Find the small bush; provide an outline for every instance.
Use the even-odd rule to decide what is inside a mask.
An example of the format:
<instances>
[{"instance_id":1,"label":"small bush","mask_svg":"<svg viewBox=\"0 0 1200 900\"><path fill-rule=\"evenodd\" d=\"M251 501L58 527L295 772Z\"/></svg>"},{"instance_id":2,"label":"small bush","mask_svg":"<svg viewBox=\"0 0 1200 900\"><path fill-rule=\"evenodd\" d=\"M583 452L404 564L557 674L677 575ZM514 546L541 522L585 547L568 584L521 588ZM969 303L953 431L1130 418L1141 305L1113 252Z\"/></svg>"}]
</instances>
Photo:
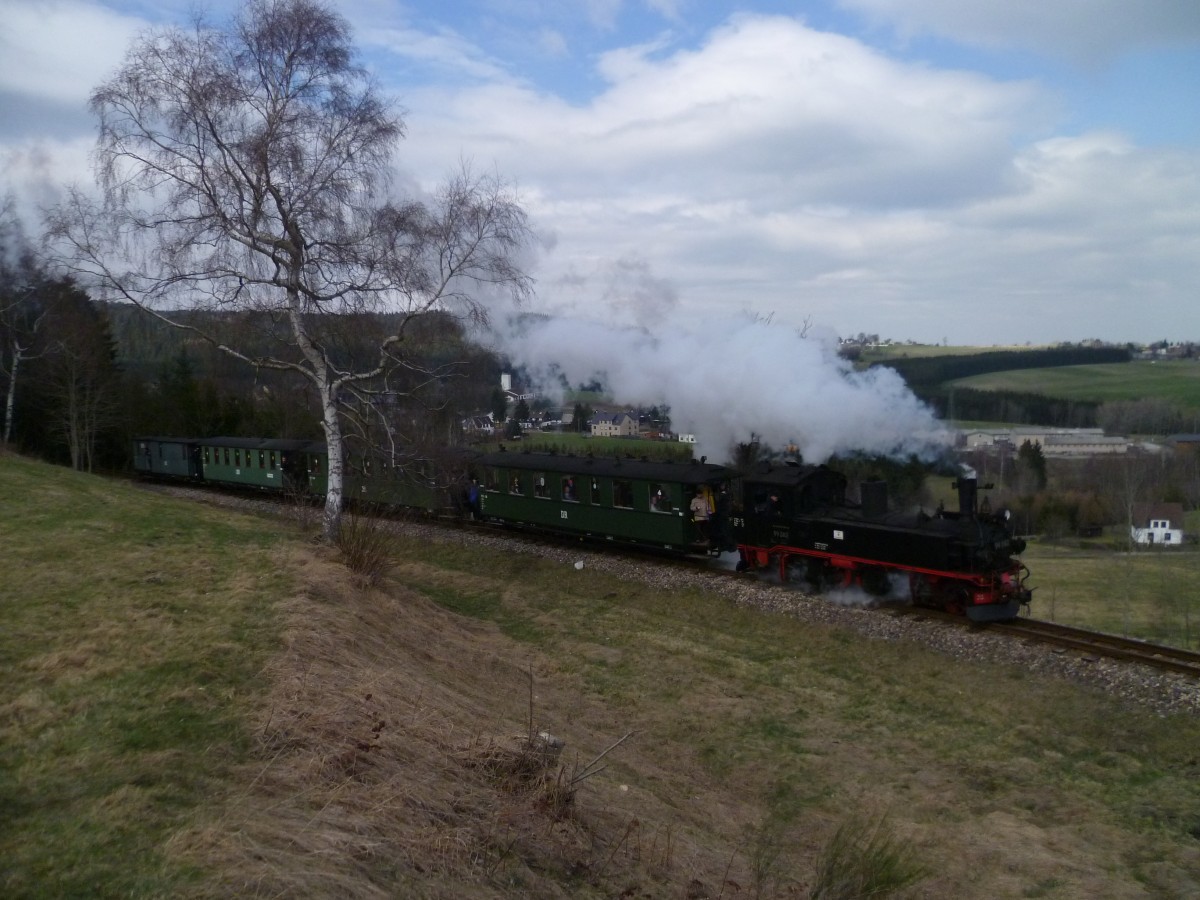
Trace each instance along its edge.
<instances>
[{"instance_id":1,"label":"small bush","mask_svg":"<svg viewBox=\"0 0 1200 900\"><path fill-rule=\"evenodd\" d=\"M347 514L343 516L336 543L348 568L368 586L376 586L391 570L396 563L394 537L388 528L387 520L366 513L362 514Z\"/></svg>"},{"instance_id":2,"label":"small bush","mask_svg":"<svg viewBox=\"0 0 1200 900\"><path fill-rule=\"evenodd\" d=\"M856 898L876 898L890 896L915 884L927 876L926 869L921 863L910 858L909 850L886 828L884 818L872 823L854 814L840 825L821 855L810 900L852 900Z\"/></svg>"}]
</instances>

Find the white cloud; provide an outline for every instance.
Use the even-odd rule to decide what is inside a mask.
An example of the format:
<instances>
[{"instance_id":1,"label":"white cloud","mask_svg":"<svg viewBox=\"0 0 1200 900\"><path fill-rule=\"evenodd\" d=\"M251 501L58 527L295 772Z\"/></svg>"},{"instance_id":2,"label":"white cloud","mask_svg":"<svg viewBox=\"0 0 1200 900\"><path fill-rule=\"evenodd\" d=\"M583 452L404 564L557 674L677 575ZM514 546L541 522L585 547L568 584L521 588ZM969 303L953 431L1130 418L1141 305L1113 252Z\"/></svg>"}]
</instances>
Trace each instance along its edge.
<instances>
[{"instance_id":1,"label":"white cloud","mask_svg":"<svg viewBox=\"0 0 1200 900\"><path fill-rule=\"evenodd\" d=\"M558 196L593 192L602 183L610 199L650 194L704 203L744 200L753 208L817 204L883 205L935 203L992 189L1005 175L1011 133L1044 116L1040 97L1030 84L1001 84L968 73L942 72L896 63L850 39L810 30L790 18L742 18L715 33L701 49L661 56L664 46L634 48L606 55L600 66L613 85L587 107L570 107L556 99L506 85L412 99L414 128L419 117L447 140L471 145L473 156L493 156L506 171L511 163L555 180Z\"/></svg>"},{"instance_id":2,"label":"white cloud","mask_svg":"<svg viewBox=\"0 0 1200 900\"><path fill-rule=\"evenodd\" d=\"M585 107L509 84L412 98L412 137L404 158L424 171L464 153L517 179L536 223L558 242L538 272L544 305L560 310L606 309L614 321L626 321L645 284L670 287L679 304L701 315L721 310L755 310L798 323L809 315L845 333L866 329L900 338L951 335L966 342L1010 342L1040 334L1051 340L1093 336L1098 326L1088 304L1105 303L1107 338L1130 339L1178 331L1179 308L1200 264L1200 184L1195 156L1154 154L1113 133L1052 137L1051 102L1035 84L999 82L976 74L899 62L846 37L819 32L787 18L742 16L719 29L697 50L673 50L664 44L612 53L602 63L611 87ZM623 260L639 260L641 281L613 279ZM1137 286L1156 283L1152 297ZM1022 144L1032 130L1041 141Z\"/></svg>"},{"instance_id":3,"label":"white cloud","mask_svg":"<svg viewBox=\"0 0 1200 900\"><path fill-rule=\"evenodd\" d=\"M606 31L612 31L616 26L618 17L623 5L623 0L584 0L583 4L588 21L596 28Z\"/></svg>"},{"instance_id":4,"label":"white cloud","mask_svg":"<svg viewBox=\"0 0 1200 900\"><path fill-rule=\"evenodd\" d=\"M874 21L894 26L902 35L934 34L964 43L992 47L1032 49L1051 57L1064 57L1077 62L1094 63L1108 60L1131 48L1148 45L1200 41L1200 5L1193 0L1057 0L1004 0L837 0L842 6L864 14Z\"/></svg>"},{"instance_id":5,"label":"white cloud","mask_svg":"<svg viewBox=\"0 0 1200 900\"><path fill-rule=\"evenodd\" d=\"M41 2L34 0L7 0L0 32L0 91L16 93L58 102L83 103L92 89L118 66L131 39L146 23L142 20L121 14L91 3L56 0Z\"/></svg>"},{"instance_id":6,"label":"white cloud","mask_svg":"<svg viewBox=\"0 0 1200 900\"><path fill-rule=\"evenodd\" d=\"M489 57L476 46L448 28L434 33L400 25L390 26L381 24L370 28L360 28L357 33L359 40L364 48L380 49L417 64L425 78L432 72L453 82L465 80L492 81L506 81L509 77L503 66Z\"/></svg>"}]
</instances>

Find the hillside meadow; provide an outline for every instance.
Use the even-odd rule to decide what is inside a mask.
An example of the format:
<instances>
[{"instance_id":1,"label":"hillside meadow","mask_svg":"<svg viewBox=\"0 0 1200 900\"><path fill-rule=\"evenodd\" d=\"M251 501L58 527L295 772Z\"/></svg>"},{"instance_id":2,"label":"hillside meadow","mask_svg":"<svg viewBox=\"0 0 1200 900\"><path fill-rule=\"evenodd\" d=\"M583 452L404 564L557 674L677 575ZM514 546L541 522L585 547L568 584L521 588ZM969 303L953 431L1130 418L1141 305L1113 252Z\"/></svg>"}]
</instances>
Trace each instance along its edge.
<instances>
[{"instance_id":1,"label":"hillside meadow","mask_svg":"<svg viewBox=\"0 0 1200 900\"><path fill-rule=\"evenodd\" d=\"M1138 360L1127 363L1012 370L974 376L953 381L952 385L983 390L1001 390L1022 393L1037 393L1068 400L1099 401L1139 400L1151 397L1200 410L1200 360L1154 361Z\"/></svg>"},{"instance_id":2,"label":"hillside meadow","mask_svg":"<svg viewBox=\"0 0 1200 900\"><path fill-rule=\"evenodd\" d=\"M868 640L844 631L741 608L711 593L620 580L593 566L492 549L394 523L395 568L377 587L366 587L290 516L254 516L0 455L0 617L0 887L5 897L767 897L1090 898L1179 897L1200 894L1200 719L1154 716L1097 692L1014 668L952 660L921 646Z\"/></svg>"}]
</instances>

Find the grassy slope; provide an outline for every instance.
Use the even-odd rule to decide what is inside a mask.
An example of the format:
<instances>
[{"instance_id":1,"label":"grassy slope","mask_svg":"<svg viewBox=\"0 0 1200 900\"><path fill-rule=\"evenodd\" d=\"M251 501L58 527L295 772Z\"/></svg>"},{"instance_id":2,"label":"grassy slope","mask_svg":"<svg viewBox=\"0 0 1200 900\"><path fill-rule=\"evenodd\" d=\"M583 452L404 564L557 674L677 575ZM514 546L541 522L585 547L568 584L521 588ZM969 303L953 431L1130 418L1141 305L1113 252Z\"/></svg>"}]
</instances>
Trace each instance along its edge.
<instances>
[{"instance_id":1,"label":"grassy slope","mask_svg":"<svg viewBox=\"0 0 1200 900\"><path fill-rule=\"evenodd\" d=\"M356 590L335 563L276 523L154 497L123 487L0 456L0 541L26 577L4 581L0 647L6 678L0 700L0 884L8 895L564 896L805 895L840 824L877 821L927 873L918 895L932 897L1182 896L1200 891L1200 788L1195 757L1200 720L1145 715L1111 698L1008 668L952 661L921 647L880 642L737 608L719 596L620 582L589 562L585 568L413 537L398 540L404 562L385 591ZM566 778L631 731L567 805L513 783L503 750L531 721L566 740Z\"/></svg>"},{"instance_id":2,"label":"grassy slope","mask_svg":"<svg viewBox=\"0 0 1200 900\"><path fill-rule=\"evenodd\" d=\"M189 820L198 804L227 787L230 762L247 752L247 736L240 723L251 693L262 692L256 676L276 641L269 606L289 580L269 559L279 533L193 505L150 502L131 487L0 455L0 544L4 549L0 638L0 668L5 674L0 710L0 859L6 896L144 895L174 891L190 879L187 869L167 864L160 838Z\"/></svg>"},{"instance_id":3,"label":"grassy slope","mask_svg":"<svg viewBox=\"0 0 1200 900\"><path fill-rule=\"evenodd\" d=\"M958 380L952 384L983 390L1005 390L1036 393L1073 400L1093 400L1097 401L1130 400L1157 397L1177 404L1200 408L1200 363L1189 360L1162 362L1138 361L1121 364L1074 366L991 373Z\"/></svg>"}]
</instances>

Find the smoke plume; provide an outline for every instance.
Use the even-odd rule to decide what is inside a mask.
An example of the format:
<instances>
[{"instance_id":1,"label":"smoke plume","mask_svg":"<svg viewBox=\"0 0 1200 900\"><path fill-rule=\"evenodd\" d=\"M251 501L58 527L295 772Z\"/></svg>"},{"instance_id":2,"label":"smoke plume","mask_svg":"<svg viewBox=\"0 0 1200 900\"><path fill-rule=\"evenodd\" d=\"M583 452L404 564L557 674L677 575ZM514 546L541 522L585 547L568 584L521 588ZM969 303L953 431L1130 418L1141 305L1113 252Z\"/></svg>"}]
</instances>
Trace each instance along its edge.
<instances>
[{"instance_id":1,"label":"smoke plume","mask_svg":"<svg viewBox=\"0 0 1200 900\"><path fill-rule=\"evenodd\" d=\"M700 320L673 312L659 321L654 329L605 325L576 318L526 319L506 337L504 349L540 382L536 387L552 397L558 391L559 373L573 386L599 380L621 405L669 405L673 430L696 435L698 453L723 462L732 446L756 435L773 449L795 444L807 463L823 462L835 454L860 453L931 457L946 445L947 433L932 411L911 392L897 373L884 367L857 372L837 354L833 337L803 336L795 330L748 317Z\"/></svg>"}]
</instances>

